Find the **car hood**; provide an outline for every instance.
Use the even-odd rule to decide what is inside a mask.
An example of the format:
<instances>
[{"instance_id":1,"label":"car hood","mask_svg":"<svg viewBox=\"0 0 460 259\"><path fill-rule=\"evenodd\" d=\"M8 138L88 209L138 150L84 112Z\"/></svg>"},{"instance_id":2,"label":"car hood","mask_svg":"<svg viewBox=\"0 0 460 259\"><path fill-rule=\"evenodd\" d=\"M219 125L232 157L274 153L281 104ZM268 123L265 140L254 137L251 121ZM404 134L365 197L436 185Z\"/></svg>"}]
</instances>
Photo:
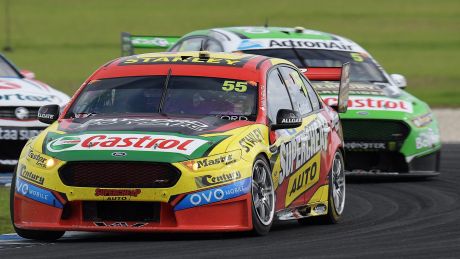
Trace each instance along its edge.
<instances>
[{"instance_id":1,"label":"car hood","mask_svg":"<svg viewBox=\"0 0 460 259\"><path fill-rule=\"evenodd\" d=\"M133 161L178 162L206 156L219 145L219 149L224 151L231 141L225 141L241 134L245 129L255 123L244 121L229 121L210 116L206 117L174 117L161 115L154 117L108 117L100 118L94 117L75 119L65 119L49 127L43 134L41 149L47 155L66 161L96 160L103 161L111 160L122 161Z\"/></svg>"},{"instance_id":2,"label":"car hood","mask_svg":"<svg viewBox=\"0 0 460 259\"><path fill-rule=\"evenodd\" d=\"M65 105L70 99L67 95L37 80L14 78L10 78L0 77L0 106L20 106L37 107L49 104L57 104L61 106Z\"/></svg>"},{"instance_id":3,"label":"car hood","mask_svg":"<svg viewBox=\"0 0 460 259\"><path fill-rule=\"evenodd\" d=\"M362 83L350 83L349 99L347 112L341 115L341 119L383 119L406 120L430 111L429 107L423 102L406 92L395 87L384 84ZM313 86L321 96L327 105L333 105L337 103L338 89L339 83L333 82L313 82Z\"/></svg>"}]
</instances>

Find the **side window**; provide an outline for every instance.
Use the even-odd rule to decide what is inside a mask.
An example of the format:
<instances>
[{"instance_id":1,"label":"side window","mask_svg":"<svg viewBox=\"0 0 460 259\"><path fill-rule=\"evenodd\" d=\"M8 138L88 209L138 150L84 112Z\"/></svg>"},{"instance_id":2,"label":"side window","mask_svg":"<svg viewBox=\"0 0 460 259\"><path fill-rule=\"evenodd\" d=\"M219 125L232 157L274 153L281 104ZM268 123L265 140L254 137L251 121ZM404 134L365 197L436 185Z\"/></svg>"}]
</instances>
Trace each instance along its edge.
<instances>
[{"instance_id":1,"label":"side window","mask_svg":"<svg viewBox=\"0 0 460 259\"><path fill-rule=\"evenodd\" d=\"M194 38L189 38L184 40L175 46L171 51L177 52L180 51L199 51L202 45L202 42L206 39L203 37L192 37Z\"/></svg>"},{"instance_id":2,"label":"side window","mask_svg":"<svg viewBox=\"0 0 460 259\"><path fill-rule=\"evenodd\" d=\"M283 109L293 109L289 95L284 84L282 82L277 69L271 71L268 77L267 82L267 103L268 109L267 114L269 119L271 123L276 123L276 117L278 110Z\"/></svg>"},{"instance_id":3,"label":"side window","mask_svg":"<svg viewBox=\"0 0 460 259\"><path fill-rule=\"evenodd\" d=\"M302 115L308 114L313 110L307 94L305 90L305 87L300 74L295 70L291 68L287 67L281 67L280 69L283 80L287 87L292 100L294 106L294 110L298 111Z\"/></svg>"},{"instance_id":4,"label":"side window","mask_svg":"<svg viewBox=\"0 0 460 259\"><path fill-rule=\"evenodd\" d=\"M204 49L210 52L223 52L223 50L220 44L216 40L210 39L205 43Z\"/></svg>"},{"instance_id":5,"label":"side window","mask_svg":"<svg viewBox=\"0 0 460 259\"><path fill-rule=\"evenodd\" d=\"M208 39L207 37L194 37L183 40L175 46L170 51L174 52L183 51L199 51L203 45L203 49L212 52L222 52L223 50L221 46L217 41L212 39Z\"/></svg>"},{"instance_id":6,"label":"side window","mask_svg":"<svg viewBox=\"0 0 460 259\"><path fill-rule=\"evenodd\" d=\"M319 110L321 107L320 102L318 98L318 96L312 86L306 79L302 77L302 79L304 83L306 89L310 100L312 105L313 110Z\"/></svg>"}]
</instances>

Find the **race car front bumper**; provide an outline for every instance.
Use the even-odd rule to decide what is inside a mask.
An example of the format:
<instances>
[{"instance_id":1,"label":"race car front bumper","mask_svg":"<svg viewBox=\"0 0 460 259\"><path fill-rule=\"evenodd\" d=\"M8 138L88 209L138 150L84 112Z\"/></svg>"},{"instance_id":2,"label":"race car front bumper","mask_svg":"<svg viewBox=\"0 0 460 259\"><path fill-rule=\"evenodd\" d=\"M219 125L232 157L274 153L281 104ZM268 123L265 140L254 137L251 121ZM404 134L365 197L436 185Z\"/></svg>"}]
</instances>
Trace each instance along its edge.
<instances>
[{"instance_id":1,"label":"race car front bumper","mask_svg":"<svg viewBox=\"0 0 460 259\"><path fill-rule=\"evenodd\" d=\"M346 165L348 161L353 166L363 165L365 169L347 168L346 172L347 176L373 176L392 177L396 176L401 177L425 177L436 176L440 174L440 162L441 150L436 151L425 155L414 157L408 163L402 154L394 152L394 153L377 152L371 153L367 152L363 155L350 152L346 153ZM378 162L374 164L374 168L370 167L373 160Z\"/></svg>"},{"instance_id":2,"label":"race car front bumper","mask_svg":"<svg viewBox=\"0 0 460 259\"><path fill-rule=\"evenodd\" d=\"M173 206L177 199L170 203L158 202L103 201L79 201L63 202L62 207L58 204L51 205L42 203L16 193L14 199L14 219L16 227L23 229L62 231L131 232L208 232L217 231L221 232L234 231L246 231L252 229L251 200L249 193L239 197L206 205L176 211ZM64 200L58 193L52 192L58 200Z\"/></svg>"}]
</instances>

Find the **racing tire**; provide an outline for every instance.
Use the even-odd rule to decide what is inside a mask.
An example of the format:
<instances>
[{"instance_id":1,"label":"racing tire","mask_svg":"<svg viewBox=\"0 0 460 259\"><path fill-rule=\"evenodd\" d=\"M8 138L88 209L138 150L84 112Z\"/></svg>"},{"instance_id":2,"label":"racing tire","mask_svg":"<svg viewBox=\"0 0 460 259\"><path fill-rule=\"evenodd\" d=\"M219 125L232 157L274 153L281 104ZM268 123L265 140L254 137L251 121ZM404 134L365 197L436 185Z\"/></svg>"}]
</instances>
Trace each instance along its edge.
<instances>
[{"instance_id":1,"label":"racing tire","mask_svg":"<svg viewBox=\"0 0 460 259\"><path fill-rule=\"evenodd\" d=\"M16 233L21 237L28 239L43 241L54 241L60 238L64 235L65 231L52 231L32 230L22 229L15 226L14 221L14 197L16 186L16 167L13 173L13 175L10 192L10 213L11 223Z\"/></svg>"},{"instance_id":2,"label":"racing tire","mask_svg":"<svg viewBox=\"0 0 460 259\"><path fill-rule=\"evenodd\" d=\"M342 216L344 210L345 202L345 193L346 189L344 161L342 153L340 151L336 151L331 169L328 176L329 181L328 186L329 186L328 201L328 209L327 214L323 215L306 218L302 218L297 221L301 224L305 225L313 223L316 224L334 224L338 222Z\"/></svg>"},{"instance_id":3,"label":"racing tire","mask_svg":"<svg viewBox=\"0 0 460 259\"><path fill-rule=\"evenodd\" d=\"M251 189L252 211L252 219L253 227L252 234L258 236L267 235L274 221L275 201L275 194L272 180L270 167L267 161L262 155L257 156L253 165L252 174Z\"/></svg>"}]
</instances>

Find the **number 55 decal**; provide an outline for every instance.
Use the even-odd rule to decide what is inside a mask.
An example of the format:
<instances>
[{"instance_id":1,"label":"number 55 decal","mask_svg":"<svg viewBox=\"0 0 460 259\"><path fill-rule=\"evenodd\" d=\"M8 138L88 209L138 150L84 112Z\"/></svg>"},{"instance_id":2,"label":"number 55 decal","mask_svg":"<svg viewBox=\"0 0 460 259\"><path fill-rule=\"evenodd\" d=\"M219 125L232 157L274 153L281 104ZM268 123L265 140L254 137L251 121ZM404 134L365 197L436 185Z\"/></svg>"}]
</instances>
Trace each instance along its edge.
<instances>
[{"instance_id":1,"label":"number 55 decal","mask_svg":"<svg viewBox=\"0 0 460 259\"><path fill-rule=\"evenodd\" d=\"M227 80L223 82L222 90L227 91L246 92L247 90L247 82Z\"/></svg>"}]
</instances>

